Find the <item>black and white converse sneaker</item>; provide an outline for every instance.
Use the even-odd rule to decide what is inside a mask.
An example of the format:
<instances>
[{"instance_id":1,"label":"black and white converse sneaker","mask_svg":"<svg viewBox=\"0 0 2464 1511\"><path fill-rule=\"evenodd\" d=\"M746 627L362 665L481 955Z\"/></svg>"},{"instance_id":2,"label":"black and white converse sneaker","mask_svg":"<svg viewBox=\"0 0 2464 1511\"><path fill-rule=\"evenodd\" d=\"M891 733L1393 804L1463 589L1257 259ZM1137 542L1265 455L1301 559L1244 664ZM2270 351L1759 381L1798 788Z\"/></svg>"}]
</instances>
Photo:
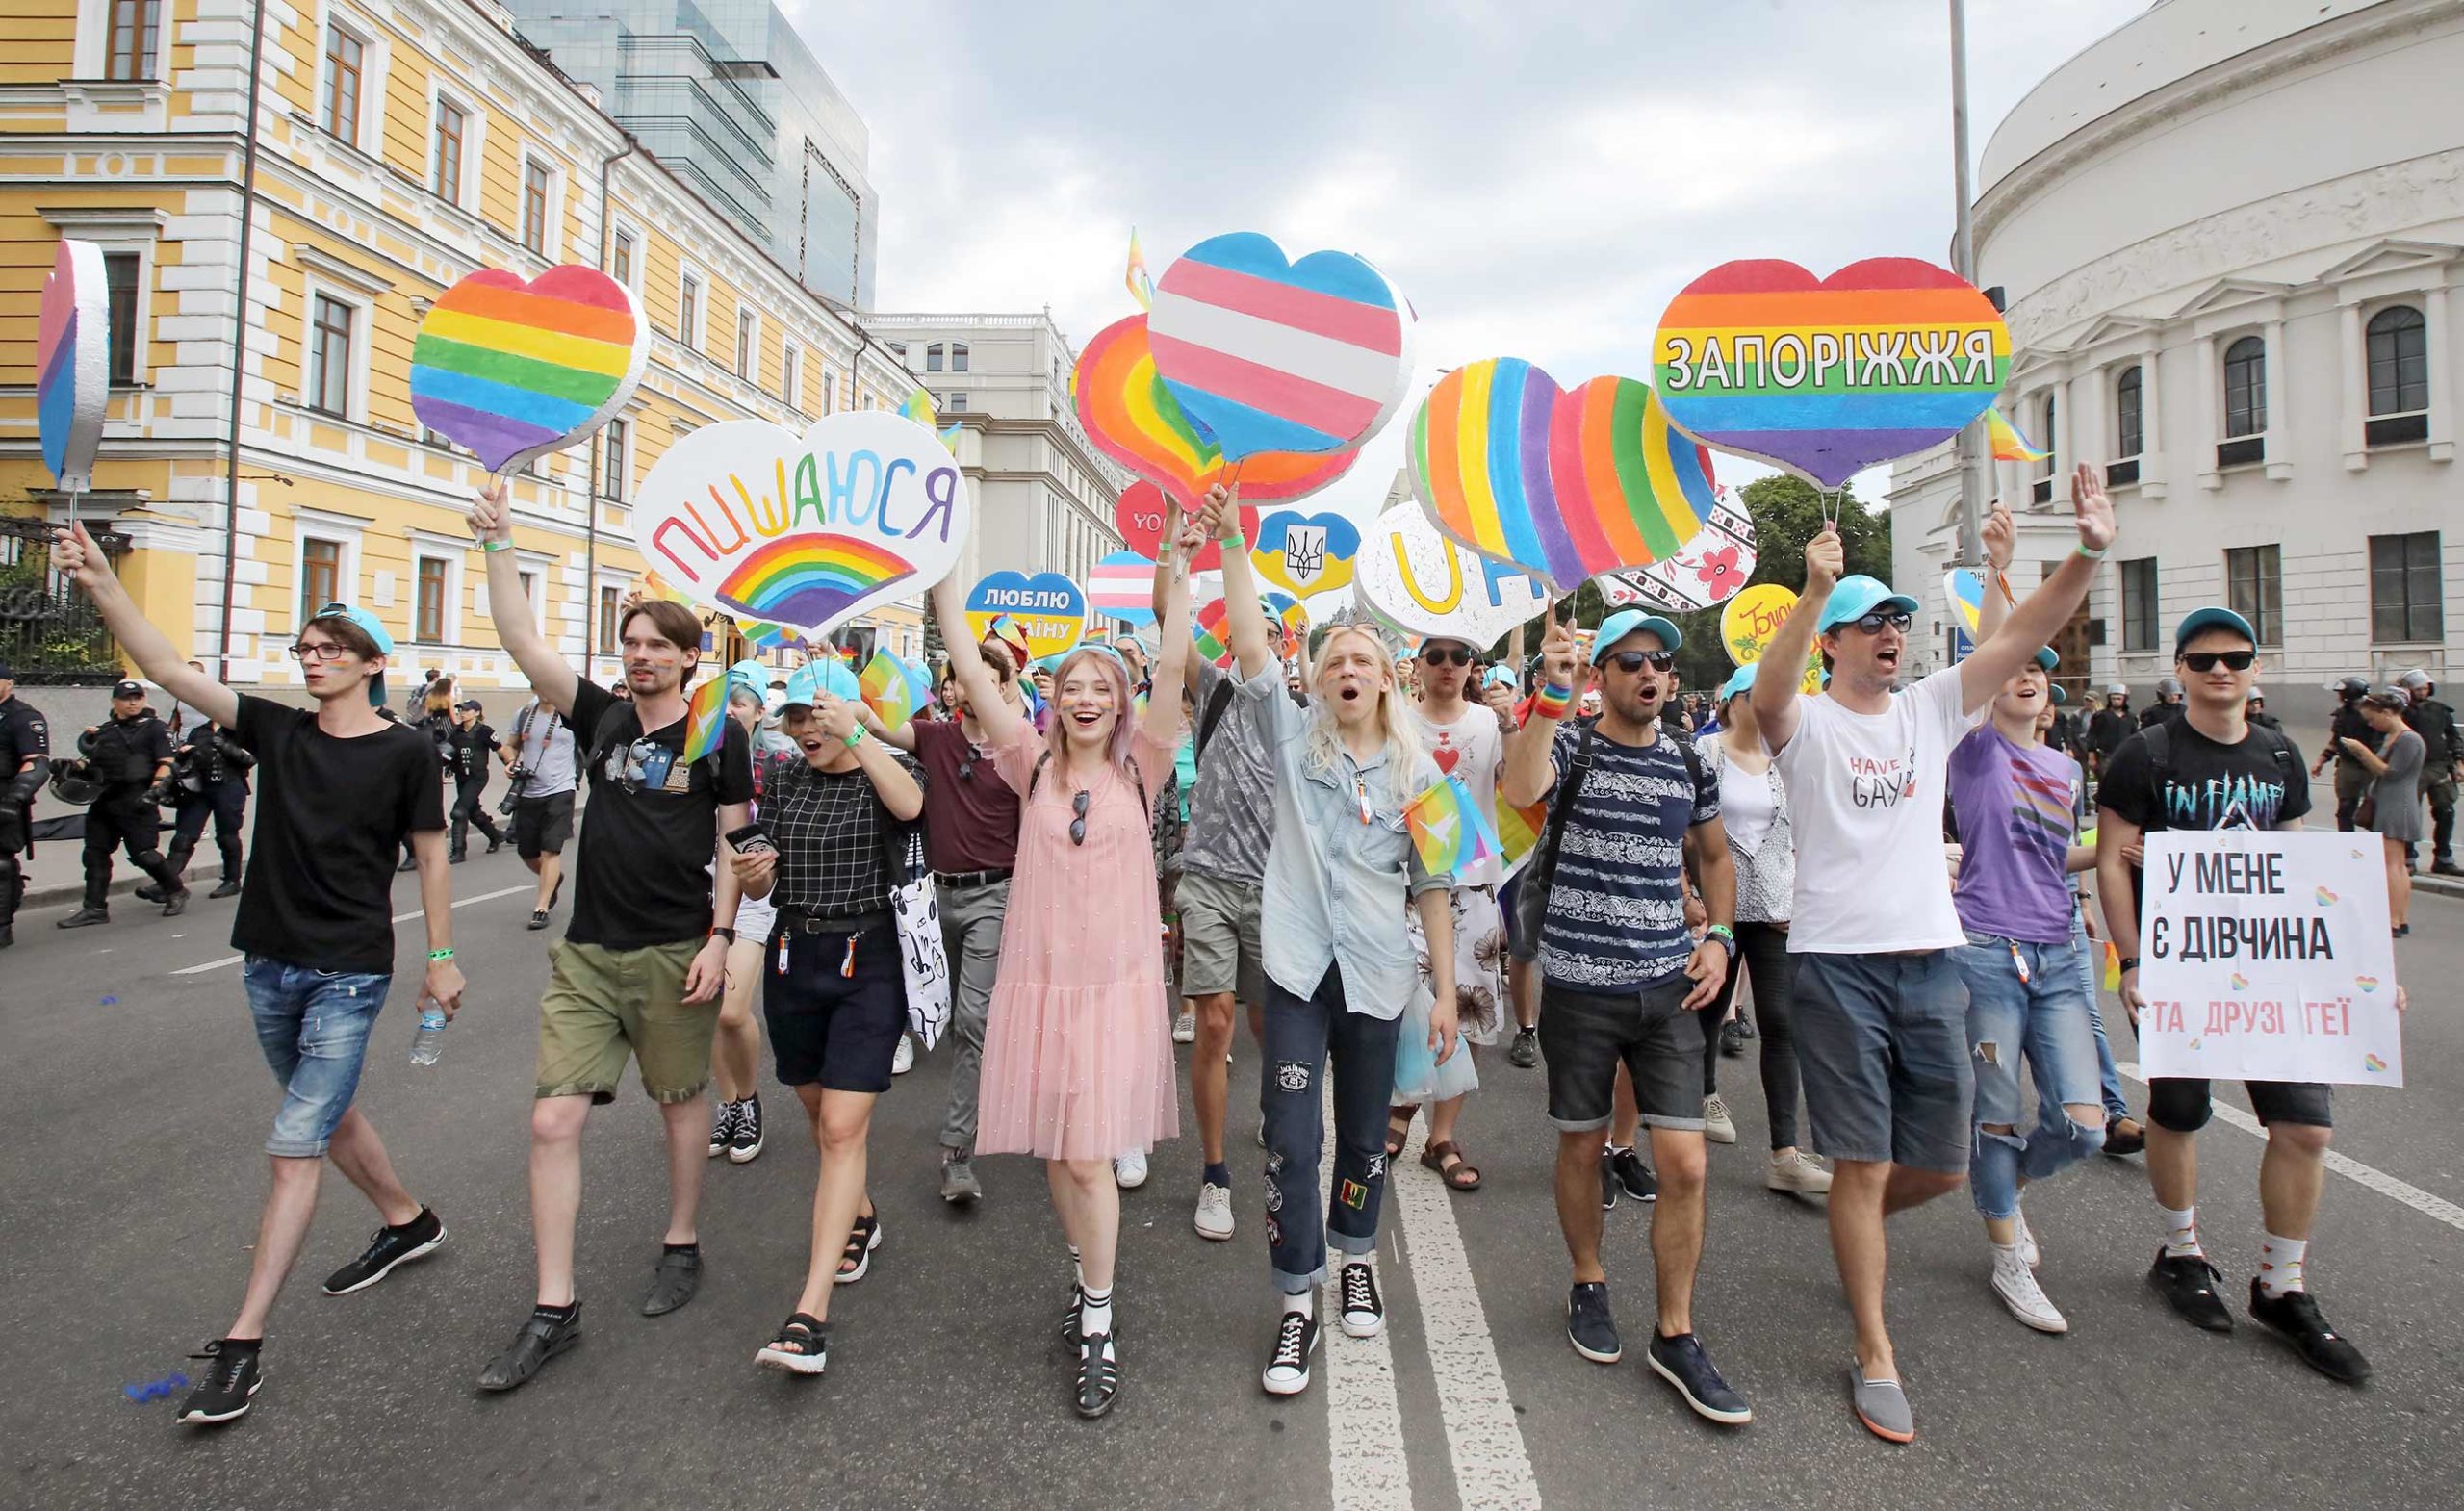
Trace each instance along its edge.
<instances>
[{"instance_id":1,"label":"black and white converse sneaker","mask_svg":"<svg viewBox=\"0 0 2464 1511\"><path fill-rule=\"evenodd\" d=\"M446 1227L431 1210L424 1207L414 1220L398 1226L382 1226L373 1233L369 1246L360 1256L334 1271L323 1283L324 1293L332 1297L346 1294L373 1285L385 1278L397 1266L424 1257L439 1248L448 1237Z\"/></svg>"},{"instance_id":2,"label":"black and white converse sneaker","mask_svg":"<svg viewBox=\"0 0 2464 1511\"><path fill-rule=\"evenodd\" d=\"M202 1351L190 1357L210 1362L203 1375L183 1405L178 1419L184 1424L214 1424L232 1421L246 1413L263 1379L260 1362L261 1341L221 1339L209 1343Z\"/></svg>"},{"instance_id":3,"label":"black and white converse sneaker","mask_svg":"<svg viewBox=\"0 0 2464 1511\"><path fill-rule=\"evenodd\" d=\"M731 1163L738 1165L748 1164L763 1151L763 1127L760 1102L757 1093L735 1104L735 1117L728 1146L728 1157Z\"/></svg>"},{"instance_id":4,"label":"black and white converse sneaker","mask_svg":"<svg viewBox=\"0 0 2464 1511\"><path fill-rule=\"evenodd\" d=\"M721 1101L714 1108L707 1151L709 1157L715 1158L727 1152L734 1134L737 1120L737 1103Z\"/></svg>"},{"instance_id":5,"label":"black and white converse sneaker","mask_svg":"<svg viewBox=\"0 0 2464 1511\"><path fill-rule=\"evenodd\" d=\"M1274 1348L1261 1380L1266 1393L1282 1396L1296 1396L1308 1388L1311 1377L1311 1359L1319 1344L1320 1326L1313 1316L1287 1309L1280 1318Z\"/></svg>"},{"instance_id":6,"label":"black and white converse sneaker","mask_svg":"<svg viewBox=\"0 0 2464 1511\"><path fill-rule=\"evenodd\" d=\"M1352 1262L1343 1266L1340 1276L1342 1296L1340 1320L1343 1330L1348 1336L1358 1339L1374 1338L1383 1328L1383 1310L1373 1266L1365 1262Z\"/></svg>"}]
</instances>

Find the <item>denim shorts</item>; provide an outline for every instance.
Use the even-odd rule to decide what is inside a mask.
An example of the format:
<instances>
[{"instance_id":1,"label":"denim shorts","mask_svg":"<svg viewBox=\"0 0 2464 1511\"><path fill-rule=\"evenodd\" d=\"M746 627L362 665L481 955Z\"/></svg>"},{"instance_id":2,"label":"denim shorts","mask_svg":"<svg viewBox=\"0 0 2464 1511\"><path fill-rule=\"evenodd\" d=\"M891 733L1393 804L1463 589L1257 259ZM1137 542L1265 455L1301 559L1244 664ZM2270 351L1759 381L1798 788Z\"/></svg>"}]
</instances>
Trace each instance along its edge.
<instances>
[{"instance_id":1,"label":"denim shorts","mask_svg":"<svg viewBox=\"0 0 2464 1511\"><path fill-rule=\"evenodd\" d=\"M334 1132L351 1105L362 1071L369 1037L388 994L391 973L323 971L250 954L243 960L243 977L262 1051L285 1093L265 1148L270 1156L316 1159L324 1155Z\"/></svg>"},{"instance_id":2,"label":"denim shorts","mask_svg":"<svg viewBox=\"0 0 2464 1511\"><path fill-rule=\"evenodd\" d=\"M1637 989L1606 994L1576 989L1544 978L1537 1036L1548 1077L1548 1119L1563 1134L1605 1129L1611 1123L1616 1071L1622 1063L1630 1072L1642 1121L1653 1128L1699 1132L1705 1128L1702 1066L1706 1044L1703 1013L1681 1006L1696 984L1681 969Z\"/></svg>"},{"instance_id":3,"label":"denim shorts","mask_svg":"<svg viewBox=\"0 0 2464 1511\"><path fill-rule=\"evenodd\" d=\"M1969 1161L1973 1083L1967 1039L1968 991L1949 950L1865 956L1806 952L1797 956L1793 1027L1813 1148L1829 1158L1901 1165L1943 1174L1966 1174Z\"/></svg>"}]
</instances>

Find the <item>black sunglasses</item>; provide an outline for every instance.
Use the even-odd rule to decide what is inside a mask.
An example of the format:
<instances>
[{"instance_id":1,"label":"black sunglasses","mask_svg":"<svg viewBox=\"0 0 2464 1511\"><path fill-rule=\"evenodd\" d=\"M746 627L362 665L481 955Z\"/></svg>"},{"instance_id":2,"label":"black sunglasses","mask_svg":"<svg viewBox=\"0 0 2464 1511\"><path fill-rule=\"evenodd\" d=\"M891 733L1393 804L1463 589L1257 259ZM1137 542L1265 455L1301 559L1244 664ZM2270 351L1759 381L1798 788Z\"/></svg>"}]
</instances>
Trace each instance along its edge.
<instances>
[{"instance_id":1,"label":"black sunglasses","mask_svg":"<svg viewBox=\"0 0 2464 1511\"><path fill-rule=\"evenodd\" d=\"M2188 670L2195 674L2205 674L2214 670L2220 661L2227 668L2237 672L2246 670L2255 662L2256 651L2241 650L2226 652L2184 653L2179 658Z\"/></svg>"},{"instance_id":2,"label":"black sunglasses","mask_svg":"<svg viewBox=\"0 0 2464 1511\"><path fill-rule=\"evenodd\" d=\"M1614 653L1605 658L1605 662L1628 674L1637 673L1647 664L1656 671L1667 672L1677 664L1677 654L1672 652L1623 651Z\"/></svg>"},{"instance_id":3,"label":"black sunglasses","mask_svg":"<svg viewBox=\"0 0 2464 1511\"><path fill-rule=\"evenodd\" d=\"M1424 663L1433 666L1467 666L1474 660L1473 653L1467 649L1441 649L1424 647L1420 653L1420 658Z\"/></svg>"},{"instance_id":4,"label":"black sunglasses","mask_svg":"<svg viewBox=\"0 0 2464 1511\"><path fill-rule=\"evenodd\" d=\"M1912 615L1905 610L1878 610L1866 614L1852 622L1855 627L1867 635L1880 634L1886 627L1903 631L1908 630L1912 623Z\"/></svg>"},{"instance_id":5,"label":"black sunglasses","mask_svg":"<svg viewBox=\"0 0 2464 1511\"><path fill-rule=\"evenodd\" d=\"M1073 845L1083 846L1087 830L1087 818L1091 798L1091 792L1082 788L1075 795L1072 801L1073 819L1068 830L1069 837Z\"/></svg>"}]
</instances>

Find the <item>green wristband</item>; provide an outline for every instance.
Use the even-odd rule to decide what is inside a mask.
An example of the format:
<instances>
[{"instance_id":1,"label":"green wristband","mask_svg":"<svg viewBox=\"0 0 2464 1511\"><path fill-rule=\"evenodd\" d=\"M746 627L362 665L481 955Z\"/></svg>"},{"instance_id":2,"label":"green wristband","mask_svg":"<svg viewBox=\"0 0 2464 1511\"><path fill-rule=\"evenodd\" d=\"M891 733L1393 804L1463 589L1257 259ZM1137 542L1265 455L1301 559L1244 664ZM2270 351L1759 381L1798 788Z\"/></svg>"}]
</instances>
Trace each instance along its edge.
<instances>
[{"instance_id":1,"label":"green wristband","mask_svg":"<svg viewBox=\"0 0 2464 1511\"><path fill-rule=\"evenodd\" d=\"M431 963L447 962L452 960L455 957L455 952L451 947L432 950L428 953L428 958Z\"/></svg>"},{"instance_id":2,"label":"green wristband","mask_svg":"<svg viewBox=\"0 0 2464 1511\"><path fill-rule=\"evenodd\" d=\"M858 723L853 726L850 732L844 739L845 744L851 751L861 744L867 733L862 724Z\"/></svg>"}]
</instances>

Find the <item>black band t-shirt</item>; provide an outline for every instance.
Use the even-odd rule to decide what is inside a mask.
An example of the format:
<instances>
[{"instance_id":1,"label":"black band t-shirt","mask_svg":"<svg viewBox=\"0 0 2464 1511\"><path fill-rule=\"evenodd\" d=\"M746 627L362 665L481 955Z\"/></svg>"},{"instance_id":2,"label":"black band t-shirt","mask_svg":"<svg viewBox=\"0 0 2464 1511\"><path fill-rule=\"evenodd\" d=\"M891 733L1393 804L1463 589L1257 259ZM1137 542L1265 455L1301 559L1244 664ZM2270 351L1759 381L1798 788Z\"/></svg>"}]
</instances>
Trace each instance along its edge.
<instances>
[{"instance_id":1,"label":"black band t-shirt","mask_svg":"<svg viewBox=\"0 0 2464 1511\"><path fill-rule=\"evenodd\" d=\"M314 711L243 694L234 735L257 759L258 787L253 845L231 936L233 948L319 970L390 973L393 967L392 886L406 834L446 828L438 758L426 733L392 722L369 735L344 739L321 731Z\"/></svg>"},{"instance_id":2,"label":"black band t-shirt","mask_svg":"<svg viewBox=\"0 0 2464 1511\"><path fill-rule=\"evenodd\" d=\"M578 760L592 786L580 830L574 912L566 936L569 941L627 951L702 938L710 927L717 808L753 800L750 742L740 722L722 716L722 743L714 755L687 764L680 759L688 719L681 718L645 736L636 707L597 684L580 680L571 715Z\"/></svg>"}]
</instances>

